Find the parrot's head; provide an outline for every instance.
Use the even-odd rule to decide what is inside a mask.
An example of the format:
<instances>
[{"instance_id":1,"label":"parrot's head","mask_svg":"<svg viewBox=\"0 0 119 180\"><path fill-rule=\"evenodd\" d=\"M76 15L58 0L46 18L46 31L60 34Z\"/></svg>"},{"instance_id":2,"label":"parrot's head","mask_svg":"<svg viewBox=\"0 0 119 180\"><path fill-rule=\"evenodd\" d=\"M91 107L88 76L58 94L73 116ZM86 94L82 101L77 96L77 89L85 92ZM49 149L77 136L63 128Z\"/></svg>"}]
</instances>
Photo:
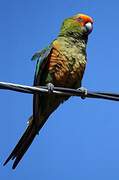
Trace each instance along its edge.
<instances>
[{"instance_id":1,"label":"parrot's head","mask_svg":"<svg viewBox=\"0 0 119 180\"><path fill-rule=\"evenodd\" d=\"M74 36L76 38L84 38L84 39L88 37L88 35L92 32L93 28L93 19L87 15L83 14L79 14L75 15L69 18L65 19L63 23L61 28L61 32L60 35L69 36Z\"/></svg>"}]
</instances>

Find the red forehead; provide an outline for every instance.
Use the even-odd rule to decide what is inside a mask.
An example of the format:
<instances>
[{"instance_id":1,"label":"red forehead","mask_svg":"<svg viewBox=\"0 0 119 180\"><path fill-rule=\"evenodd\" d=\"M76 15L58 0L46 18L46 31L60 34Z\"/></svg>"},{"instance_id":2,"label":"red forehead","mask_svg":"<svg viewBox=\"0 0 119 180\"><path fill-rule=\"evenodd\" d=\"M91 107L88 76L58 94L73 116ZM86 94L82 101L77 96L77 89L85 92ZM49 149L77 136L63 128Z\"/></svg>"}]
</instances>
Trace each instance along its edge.
<instances>
[{"instance_id":1,"label":"red forehead","mask_svg":"<svg viewBox=\"0 0 119 180\"><path fill-rule=\"evenodd\" d=\"M84 20L84 22L89 22L93 23L94 22L92 18L90 16L83 14L80 14L76 15L76 18L80 18Z\"/></svg>"}]
</instances>

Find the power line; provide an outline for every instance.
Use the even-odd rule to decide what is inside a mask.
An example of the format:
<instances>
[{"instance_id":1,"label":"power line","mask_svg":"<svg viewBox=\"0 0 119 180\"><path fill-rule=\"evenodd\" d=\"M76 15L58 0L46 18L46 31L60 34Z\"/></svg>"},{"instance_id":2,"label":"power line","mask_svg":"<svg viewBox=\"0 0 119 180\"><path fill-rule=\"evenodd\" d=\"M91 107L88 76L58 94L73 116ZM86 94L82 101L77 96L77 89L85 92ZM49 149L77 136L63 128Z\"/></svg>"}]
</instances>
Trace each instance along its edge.
<instances>
[{"instance_id":1,"label":"power line","mask_svg":"<svg viewBox=\"0 0 119 180\"><path fill-rule=\"evenodd\" d=\"M52 92L50 91L49 93L49 90L47 86L42 86L38 87L37 85L37 87L33 86L29 86L18 84L4 82L0 82L0 89L6 90L17 91L17 92L33 94L38 93L43 93L50 94L50 92L55 94L59 95L68 96L78 96L84 99L85 98L93 98L104 99L108 100L119 101L119 94L117 93L103 92L95 91L91 91L84 88L74 89L59 87L54 87L52 91Z\"/></svg>"}]
</instances>

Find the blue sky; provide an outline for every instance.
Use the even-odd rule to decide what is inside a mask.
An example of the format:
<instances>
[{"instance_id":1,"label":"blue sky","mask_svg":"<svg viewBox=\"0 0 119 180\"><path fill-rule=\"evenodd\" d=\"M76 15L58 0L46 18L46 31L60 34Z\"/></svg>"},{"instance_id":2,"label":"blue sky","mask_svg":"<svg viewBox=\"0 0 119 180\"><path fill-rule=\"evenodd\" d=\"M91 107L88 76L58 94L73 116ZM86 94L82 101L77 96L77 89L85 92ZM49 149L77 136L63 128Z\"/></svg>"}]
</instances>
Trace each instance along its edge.
<instances>
[{"instance_id":1,"label":"blue sky","mask_svg":"<svg viewBox=\"0 0 119 180\"><path fill-rule=\"evenodd\" d=\"M119 180L119 103L111 101L87 99L83 100L77 97L72 98L57 109L51 117L33 143L16 170L14 171L11 169L12 161L5 167L1 166L6 158L22 134L26 126L27 119L32 114L32 96L30 95L1 90L0 95L0 114L1 118L0 135L0 179L4 180L29 179L40 179L47 180L51 179L74 180L98 180L103 179L114 180ZM94 18L94 29L89 39L87 51L88 55L88 63L82 85L91 90L105 90L119 92L119 57L118 53L119 49L119 13L118 9L119 5L119 1L108 1L72 0L62 0L58 1L52 0L33 0L22 0L18 1L14 0L0 0L0 81L19 83L28 85L32 85L35 66L35 62L31 62L30 59L34 52L48 45L57 35L59 31L61 23L63 19L78 13L86 13Z\"/></svg>"}]
</instances>

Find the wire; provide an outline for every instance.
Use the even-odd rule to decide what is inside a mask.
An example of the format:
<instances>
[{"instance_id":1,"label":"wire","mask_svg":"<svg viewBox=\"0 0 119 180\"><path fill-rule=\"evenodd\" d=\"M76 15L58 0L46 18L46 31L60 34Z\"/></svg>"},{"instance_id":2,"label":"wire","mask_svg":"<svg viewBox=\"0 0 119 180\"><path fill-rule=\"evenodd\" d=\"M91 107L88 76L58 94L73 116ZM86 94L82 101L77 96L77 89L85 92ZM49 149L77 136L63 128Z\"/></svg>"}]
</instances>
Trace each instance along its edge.
<instances>
[{"instance_id":1,"label":"wire","mask_svg":"<svg viewBox=\"0 0 119 180\"><path fill-rule=\"evenodd\" d=\"M104 99L108 100L119 101L119 94L117 93L104 92L94 91L90 91L84 88L74 89L59 87L54 87L52 93L59 95L68 96L78 96L84 99L84 98L88 97L86 98L93 98ZM4 82L0 82L0 89L6 90L17 91L17 92L33 94L40 93L45 93L50 94L47 86L43 86L37 87L33 86L29 86L18 84Z\"/></svg>"}]
</instances>

